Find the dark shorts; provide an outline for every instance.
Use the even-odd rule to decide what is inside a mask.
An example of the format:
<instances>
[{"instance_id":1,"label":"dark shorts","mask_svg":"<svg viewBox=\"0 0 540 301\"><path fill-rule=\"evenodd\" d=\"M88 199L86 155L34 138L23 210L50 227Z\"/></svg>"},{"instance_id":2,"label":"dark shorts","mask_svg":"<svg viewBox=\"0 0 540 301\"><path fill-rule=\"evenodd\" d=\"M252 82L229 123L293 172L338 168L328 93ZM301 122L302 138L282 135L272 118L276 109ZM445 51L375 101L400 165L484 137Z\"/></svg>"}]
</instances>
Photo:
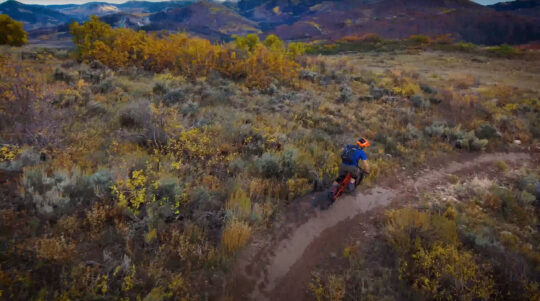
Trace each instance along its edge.
<instances>
[{"instance_id":1,"label":"dark shorts","mask_svg":"<svg viewBox=\"0 0 540 301\"><path fill-rule=\"evenodd\" d=\"M339 167L338 173L338 177L336 180L339 184L347 175L347 173L351 173L351 176L356 180L354 185L358 185L362 182L363 178L363 170L358 167L350 165L345 164L341 164Z\"/></svg>"}]
</instances>

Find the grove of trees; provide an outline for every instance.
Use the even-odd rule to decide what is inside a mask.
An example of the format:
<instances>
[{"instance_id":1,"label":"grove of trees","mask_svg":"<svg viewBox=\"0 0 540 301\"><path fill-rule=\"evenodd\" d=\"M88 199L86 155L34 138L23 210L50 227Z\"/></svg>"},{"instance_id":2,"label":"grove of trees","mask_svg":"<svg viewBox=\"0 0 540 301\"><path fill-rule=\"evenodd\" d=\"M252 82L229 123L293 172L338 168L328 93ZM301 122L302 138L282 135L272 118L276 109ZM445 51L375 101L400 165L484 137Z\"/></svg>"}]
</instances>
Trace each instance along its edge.
<instances>
[{"instance_id":1,"label":"grove of trees","mask_svg":"<svg viewBox=\"0 0 540 301\"><path fill-rule=\"evenodd\" d=\"M156 34L122 28L114 29L107 24L100 21L97 16L92 16L89 21L82 24L74 23L69 27L77 48L77 56L82 61L97 60L114 69L131 66L135 66L145 70L157 72L167 71L193 79L205 76L213 69L228 78L236 80L244 80L247 87L267 88L272 81L289 82L296 78L298 65L293 59L297 54L302 54L302 44L294 43L288 47L274 35L269 35L262 44L257 36L253 34L245 37L236 37L235 43L225 44L213 44L208 40L189 36L184 33Z\"/></svg>"}]
</instances>

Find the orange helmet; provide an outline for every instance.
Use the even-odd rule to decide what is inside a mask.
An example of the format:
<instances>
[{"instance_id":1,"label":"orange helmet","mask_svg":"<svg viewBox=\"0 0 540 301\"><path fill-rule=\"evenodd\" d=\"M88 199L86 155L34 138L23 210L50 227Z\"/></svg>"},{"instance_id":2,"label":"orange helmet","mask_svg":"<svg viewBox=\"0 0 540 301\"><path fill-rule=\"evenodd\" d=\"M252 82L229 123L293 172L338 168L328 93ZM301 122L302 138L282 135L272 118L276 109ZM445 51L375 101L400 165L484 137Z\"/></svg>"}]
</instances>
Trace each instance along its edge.
<instances>
[{"instance_id":1,"label":"orange helmet","mask_svg":"<svg viewBox=\"0 0 540 301\"><path fill-rule=\"evenodd\" d=\"M363 138L359 138L356 143L359 147L364 148L368 147L369 145L370 147L370 143L367 139Z\"/></svg>"}]
</instances>

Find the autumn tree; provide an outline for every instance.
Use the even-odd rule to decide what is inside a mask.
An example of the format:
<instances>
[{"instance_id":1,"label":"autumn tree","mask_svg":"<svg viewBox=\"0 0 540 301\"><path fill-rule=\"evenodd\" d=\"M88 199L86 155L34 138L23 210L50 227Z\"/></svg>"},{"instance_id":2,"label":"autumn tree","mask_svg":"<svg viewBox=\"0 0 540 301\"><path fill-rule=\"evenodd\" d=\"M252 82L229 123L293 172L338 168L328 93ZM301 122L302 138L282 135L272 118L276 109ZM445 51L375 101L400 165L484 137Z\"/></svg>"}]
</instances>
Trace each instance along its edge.
<instances>
[{"instance_id":1,"label":"autumn tree","mask_svg":"<svg viewBox=\"0 0 540 301\"><path fill-rule=\"evenodd\" d=\"M288 44L287 51L289 55L290 56L294 58L294 57L299 56L305 54L305 53L307 49L306 44L302 42L292 42Z\"/></svg>"},{"instance_id":2,"label":"autumn tree","mask_svg":"<svg viewBox=\"0 0 540 301\"><path fill-rule=\"evenodd\" d=\"M273 51L283 51L284 49L284 45L282 41L276 35L272 34L271 34L267 36L263 43L267 48Z\"/></svg>"},{"instance_id":3,"label":"autumn tree","mask_svg":"<svg viewBox=\"0 0 540 301\"><path fill-rule=\"evenodd\" d=\"M81 25L77 22L70 24L69 29L73 37L73 41L77 48L78 54L83 60L91 55L91 51L95 48L98 43L106 46L110 47L114 39L114 32L110 25L100 21L98 17L92 15L89 20Z\"/></svg>"},{"instance_id":4,"label":"autumn tree","mask_svg":"<svg viewBox=\"0 0 540 301\"><path fill-rule=\"evenodd\" d=\"M70 25L70 31L77 49L78 58L83 61L95 59L114 69L132 66L155 72L167 71L182 75L192 80L209 75L210 71L214 70L229 78L237 80L244 80L246 85L251 88L266 88L273 81L291 83L297 75L298 64L293 60L294 56L303 53L302 44L291 44L293 47L286 48L281 40L275 35L268 36L262 44L257 34L249 34L242 37L236 35L234 43L224 44L213 44L209 40L195 37L190 37L184 33L177 33L160 36L126 28L114 29L93 15L90 20L82 24L74 23Z\"/></svg>"},{"instance_id":5,"label":"autumn tree","mask_svg":"<svg viewBox=\"0 0 540 301\"><path fill-rule=\"evenodd\" d=\"M244 37L240 36L233 36L235 39L235 46L240 49L242 49L249 52L253 52L256 48L259 43L260 45L260 40L257 34L249 34Z\"/></svg>"},{"instance_id":6,"label":"autumn tree","mask_svg":"<svg viewBox=\"0 0 540 301\"><path fill-rule=\"evenodd\" d=\"M23 23L16 21L11 18L6 14L2 14L0 17L0 45L22 46L27 43L27 34L23 27Z\"/></svg>"}]
</instances>

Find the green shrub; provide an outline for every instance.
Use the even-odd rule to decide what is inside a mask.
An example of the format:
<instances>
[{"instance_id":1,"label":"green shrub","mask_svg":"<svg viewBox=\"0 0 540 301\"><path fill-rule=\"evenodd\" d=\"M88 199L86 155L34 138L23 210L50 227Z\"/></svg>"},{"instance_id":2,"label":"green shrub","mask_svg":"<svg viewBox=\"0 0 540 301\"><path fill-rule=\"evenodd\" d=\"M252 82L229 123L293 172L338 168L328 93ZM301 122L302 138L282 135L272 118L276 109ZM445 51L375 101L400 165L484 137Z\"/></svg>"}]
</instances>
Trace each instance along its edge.
<instances>
[{"instance_id":1,"label":"green shrub","mask_svg":"<svg viewBox=\"0 0 540 301\"><path fill-rule=\"evenodd\" d=\"M190 201L195 208L201 211L211 211L216 210L219 206L218 202L212 198L211 194L204 187L198 187L191 191L190 196Z\"/></svg>"},{"instance_id":2,"label":"green shrub","mask_svg":"<svg viewBox=\"0 0 540 301\"><path fill-rule=\"evenodd\" d=\"M114 90L115 87L111 78L109 78L105 80L101 81L100 79L99 82L93 85L92 85L91 89L94 94L100 94L98 93L105 94L106 94Z\"/></svg>"},{"instance_id":3,"label":"green shrub","mask_svg":"<svg viewBox=\"0 0 540 301\"><path fill-rule=\"evenodd\" d=\"M285 177L285 178L289 178L293 177L296 173L297 169L298 155L298 150L296 149L286 149L282 154L280 158L280 163L281 175Z\"/></svg>"},{"instance_id":4,"label":"green shrub","mask_svg":"<svg viewBox=\"0 0 540 301\"><path fill-rule=\"evenodd\" d=\"M22 171L23 167L31 166L35 165L40 162L40 153L33 148L29 147L26 147L22 149L20 154L13 160L6 161L0 162L0 170L15 171Z\"/></svg>"},{"instance_id":5,"label":"green shrub","mask_svg":"<svg viewBox=\"0 0 540 301\"><path fill-rule=\"evenodd\" d=\"M432 137L439 137L444 139L451 143L454 143L455 147L471 151L480 151L484 150L488 143L488 139L480 139L476 137L474 131L470 131L468 132L461 130L460 126L454 127L449 127L447 124L439 122L435 122L430 126L425 128L424 131L426 134Z\"/></svg>"},{"instance_id":6,"label":"green shrub","mask_svg":"<svg viewBox=\"0 0 540 301\"><path fill-rule=\"evenodd\" d=\"M499 57L508 58L513 58L521 54L521 53L518 49L511 46L507 44L501 44L503 45L488 48L489 53L490 53L495 56Z\"/></svg>"},{"instance_id":7,"label":"green shrub","mask_svg":"<svg viewBox=\"0 0 540 301\"><path fill-rule=\"evenodd\" d=\"M475 135L480 139L487 139L500 138L501 136L500 132L498 131L496 127L490 124L484 124L480 126L475 130Z\"/></svg>"},{"instance_id":8,"label":"green shrub","mask_svg":"<svg viewBox=\"0 0 540 301\"><path fill-rule=\"evenodd\" d=\"M94 186L91 176L84 173L78 170L74 170L71 174L63 186L63 194L67 196L71 202L76 202L78 205L83 203L89 204L96 198Z\"/></svg>"},{"instance_id":9,"label":"green shrub","mask_svg":"<svg viewBox=\"0 0 540 301\"><path fill-rule=\"evenodd\" d=\"M230 162L229 165L229 171L233 173L234 174L238 174L242 172L247 170L249 163L241 158L236 158L236 159Z\"/></svg>"},{"instance_id":10,"label":"green shrub","mask_svg":"<svg viewBox=\"0 0 540 301\"><path fill-rule=\"evenodd\" d=\"M91 117L100 117L106 115L108 112L107 108L101 103L95 101L91 101L87 103L86 107L87 111L86 112L86 116Z\"/></svg>"},{"instance_id":11,"label":"green shrub","mask_svg":"<svg viewBox=\"0 0 540 301\"><path fill-rule=\"evenodd\" d=\"M229 99L234 93L234 87L232 82L227 80L222 80L209 84L205 83L202 87L200 94L202 104L207 105L214 105L225 104L229 103ZM273 88L273 89L277 90L274 84L270 84L267 89Z\"/></svg>"},{"instance_id":12,"label":"green shrub","mask_svg":"<svg viewBox=\"0 0 540 301\"><path fill-rule=\"evenodd\" d=\"M517 182L517 187L521 190L526 191L532 194L535 192L535 188L536 182L537 184L539 180L532 174L528 174L525 176L519 177L518 181Z\"/></svg>"},{"instance_id":13,"label":"green shrub","mask_svg":"<svg viewBox=\"0 0 540 301\"><path fill-rule=\"evenodd\" d=\"M167 84L163 82L156 82L153 87L152 90L152 92L156 95L162 96L166 94L167 94L168 91Z\"/></svg>"},{"instance_id":14,"label":"green shrub","mask_svg":"<svg viewBox=\"0 0 540 301\"><path fill-rule=\"evenodd\" d=\"M53 77L55 81L62 81L69 84L75 82L75 75L72 73L64 69L58 68L56 68L53 74Z\"/></svg>"},{"instance_id":15,"label":"green shrub","mask_svg":"<svg viewBox=\"0 0 540 301\"><path fill-rule=\"evenodd\" d=\"M428 108L430 104L431 103L422 97L423 96L417 95L413 95L410 100L413 105L414 106L418 108Z\"/></svg>"},{"instance_id":16,"label":"green shrub","mask_svg":"<svg viewBox=\"0 0 540 301\"><path fill-rule=\"evenodd\" d=\"M113 175L109 169L101 169L95 173L91 177L91 181L93 185L95 195L101 197L106 197L111 195L111 186L114 184L113 179Z\"/></svg>"},{"instance_id":17,"label":"green shrub","mask_svg":"<svg viewBox=\"0 0 540 301\"><path fill-rule=\"evenodd\" d=\"M183 88L178 88L168 92L164 95L163 100L167 105L171 105L182 102L186 100L186 94Z\"/></svg>"},{"instance_id":18,"label":"green shrub","mask_svg":"<svg viewBox=\"0 0 540 301\"><path fill-rule=\"evenodd\" d=\"M428 44L430 43L430 39L428 36L422 35L412 35L408 38L408 42L409 42L415 45L423 45Z\"/></svg>"},{"instance_id":19,"label":"green shrub","mask_svg":"<svg viewBox=\"0 0 540 301\"><path fill-rule=\"evenodd\" d=\"M467 132L459 131L457 132L456 133L456 147L464 149L471 151L479 151L484 150L488 143L488 139L479 139L475 136L473 131Z\"/></svg>"},{"instance_id":20,"label":"green shrub","mask_svg":"<svg viewBox=\"0 0 540 301\"><path fill-rule=\"evenodd\" d=\"M87 82L94 84L98 84L113 74L104 65L97 61L92 61L88 66L84 67L79 70L79 74L80 78ZM101 93L107 93L106 91ZM112 85L112 81L110 84Z\"/></svg>"},{"instance_id":21,"label":"green shrub","mask_svg":"<svg viewBox=\"0 0 540 301\"><path fill-rule=\"evenodd\" d=\"M470 42L466 43L461 41L455 44L454 43L454 48L459 51L467 52L471 52L477 49L478 47L478 46Z\"/></svg>"},{"instance_id":22,"label":"green shrub","mask_svg":"<svg viewBox=\"0 0 540 301\"><path fill-rule=\"evenodd\" d=\"M125 128L142 128L147 125L150 119L150 109L148 103L144 101L138 101L140 102L131 103L122 108L119 114L120 125Z\"/></svg>"},{"instance_id":23,"label":"green shrub","mask_svg":"<svg viewBox=\"0 0 540 301\"><path fill-rule=\"evenodd\" d=\"M431 94L437 94L438 92L438 90L437 89L430 86L424 83L421 83L420 86L421 90L426 93Z\"/></svg>"},{"instance_id":24,"label":"green shrub","mask_svg":"<svg viewBox=\"0 0 540 301\"><path fill-rule=\"evenodd\" d=\"M69 90L65 90L58 93L53 101L53 104L58 107L65 108L66 108L81 102L82 98L82 97L77 91L67 89Z\"/></svg>"},{"instance_id":25,"label":"green shrub","mask_svg":"<svg viewBox=\"0 0 540 301\"><path fill-rule=\"evenodd\" d=\"M196 102L191 101L193 100L189 100L184 104L183 104L181 108L181 112L185 115L189 116L193 116L197 114L199 111L199 104Z\"/></svg>"},{"instance_id":26,"label":"green shrub","mask_svg":"<svg viewBox=\"0 0 540 301\"><path fill-rule=\"evenodd\" d=\"M352 101L353 99L353 92L349 85L345 84L342 84L340 88L340 95L337 101L339 102L348 103Z\"/></svg>"},{"instance_id":27,"label":"green shrub","mask_svg":"<svg viewBox=\"0 0 540 301\"><path fill-rule=\"evenodd\" d=\"M407 132L406 137L409 140L419 139L422 138L422 132L415 127L411 124L409 124L411 123L407 124L406 131Z\"/></svg>"},{"instance_id":28,"label":"green shrub","mask_svg":"<svg viewBox=\"0 0 540 301\"><path fill-rule=\"evenodd\" d=\"M280 168L278 160L276 156L272 153L264 153L262 156L257 159L255 163L258 170L260 174L267 178L276 177L280 175Z\"/></svg>"},{"instance_id":29,"label":"green shrub","mask_svg":"<svg viewBox=\"0 0 540 301\"><path fill-rule=\"evenodd\" d=\"M424 130L427 135L433 137L441 137L445 133L448 128L448 127L446 124L438 122L434 122L431 126L426 127Z\"/></svg>"},{"instance_id":30,"label":"green shrub","mask_svg":"<svg viewBox=\"0 0 540 301\"><path fill-rule=\"evenodd\" d=\"M41 167L25 168L23 182L25 199L31 201L40 214L46 217L52 218L60 216L69 210L74 209L76 205L86 204L90 204L95 197L94 188L91 177L76 169L70 172L65 172L55 171L52 175L48 175Z\"/></svg>"}]
</instances>

